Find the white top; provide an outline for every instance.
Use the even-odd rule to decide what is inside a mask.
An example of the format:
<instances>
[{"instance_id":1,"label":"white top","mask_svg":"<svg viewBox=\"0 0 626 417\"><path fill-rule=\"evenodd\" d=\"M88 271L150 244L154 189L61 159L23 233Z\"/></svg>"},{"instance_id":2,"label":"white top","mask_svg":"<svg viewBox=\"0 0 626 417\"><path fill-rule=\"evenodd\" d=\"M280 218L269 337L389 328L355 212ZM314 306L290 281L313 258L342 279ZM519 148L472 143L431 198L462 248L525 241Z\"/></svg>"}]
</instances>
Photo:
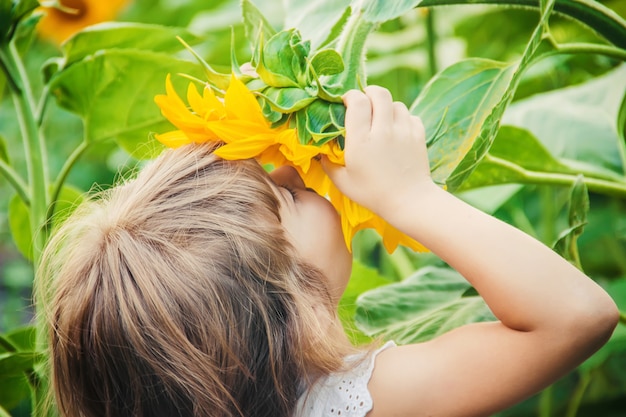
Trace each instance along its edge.
<instances>
[{"instance_id":1,"label":"white top","mask_svg":"<svg viewBox=\"0 0 626 417\"><path fill-rule=\"evenodd\" d=\"M371 410L373 405L371 396L368 390L367 386L372 374L377 354L390 347L395 346L394 342L390 341L372 353L370 357L362 361L357 365L346 372L333 374L320 379L307 391L301 396L296 406L294 417L332 417L336 416L347 417L364 417ZM357 361L362 358L357 356L351 356L346 359L348 363Z\"/></svg>"}]
</instances>

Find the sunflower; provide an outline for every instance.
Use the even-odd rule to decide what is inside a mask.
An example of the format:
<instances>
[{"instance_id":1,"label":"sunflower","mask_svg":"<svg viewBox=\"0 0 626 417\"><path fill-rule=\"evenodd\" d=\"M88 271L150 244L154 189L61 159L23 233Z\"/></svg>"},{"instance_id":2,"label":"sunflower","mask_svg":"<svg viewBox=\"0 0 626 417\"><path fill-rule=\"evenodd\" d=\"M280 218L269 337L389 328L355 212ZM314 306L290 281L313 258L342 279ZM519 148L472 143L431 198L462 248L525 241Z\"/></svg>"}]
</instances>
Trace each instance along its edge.
<instances>
[{"instance_id":1,"label":"sunflower","mask_svg":"<svg viewBox=\"0 0 626 417\"><path fill-rule=\"evenodd\" d=\"M232 160L256 158L261 164L270 164L276 167L288 165L295 167L306 185L322 195L327 196L341 217L342 229L347 247L351 249L351 242L356 232L364 228L375 228L382 237L385 248L391 253L400 243L420 252L426 250L422 245L397 230L371 211L355 203L340 192L332 183L322 167L319 156L323 155L332 163L344 165L344 155L337 141L329 141L319 146L300 143L296 130L285 124L275 128L266 120L255 96L234 74L222 100L218 98L209 86L205 87L200 95L194 83L190 83L187 92L187 105L177 94L168 75L166 81L166 94L156 96L155 100L163 115L178 129L154 137L168 147L176 148L186 144L219 141L225 144L214 152L223 159Z\"/></svg>"},{"instance_id":2,"label":"sunflower","mask_svg":"<svg viewBox=\"0 0 626 417\"><path fill-rule=\"evenodd\" d=\"M101 22L113 20L124 6L130 1L128 0L59 0L60 7L41 7L46 13L39 23L38 28L39 34L44 38L60 44L75 33L88 26Z\"/></svg>"}]
</instances>

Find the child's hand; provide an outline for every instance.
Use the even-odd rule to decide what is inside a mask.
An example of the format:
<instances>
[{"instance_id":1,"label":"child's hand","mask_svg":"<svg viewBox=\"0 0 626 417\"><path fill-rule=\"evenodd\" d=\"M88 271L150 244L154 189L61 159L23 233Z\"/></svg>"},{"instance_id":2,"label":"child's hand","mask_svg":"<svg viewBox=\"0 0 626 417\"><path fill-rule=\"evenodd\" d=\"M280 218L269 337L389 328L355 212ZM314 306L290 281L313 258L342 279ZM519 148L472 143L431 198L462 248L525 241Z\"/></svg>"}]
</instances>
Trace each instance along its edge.
<instances>
[{"instance_id":1,"label":"child's hand","mask_svg":"<svg viewBox=\"0 0 626 417\"><path fill-rule=\"evenodd\" d=\"M384 217L393 212L409 193L416 193L427 184L432 185L425 142L425 132L421 121L418 117L411 115L404 104L393 101L389 91L381 87L372 86L365 88L365 93L353 89L344 95L344 102L347 108L346 116L345 167L336 166L325 161L324 167L333 182L347 197Z\"/></svg>"}]
</instances>

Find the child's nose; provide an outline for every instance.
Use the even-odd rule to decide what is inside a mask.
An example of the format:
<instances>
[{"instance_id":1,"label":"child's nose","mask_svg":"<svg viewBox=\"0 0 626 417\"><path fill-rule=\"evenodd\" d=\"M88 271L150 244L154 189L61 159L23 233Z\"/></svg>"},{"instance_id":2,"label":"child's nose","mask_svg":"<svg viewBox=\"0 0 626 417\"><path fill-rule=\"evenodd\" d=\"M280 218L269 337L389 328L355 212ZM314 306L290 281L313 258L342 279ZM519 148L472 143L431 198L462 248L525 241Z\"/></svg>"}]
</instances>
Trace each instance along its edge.
<instances>
[{"instance_id":1,"label":"child's nose","mask_svg":"<svg viewBox=\"0 0 626 417\"><path fill-rule=\"evenodd\" d=\"M294 188L304 189L305 185L303 181L299 175L296 169L290 166L283 166L276 169L270 173L270 176L274 182L278 185L287 185Z\"/></svg>"}]
</instances>

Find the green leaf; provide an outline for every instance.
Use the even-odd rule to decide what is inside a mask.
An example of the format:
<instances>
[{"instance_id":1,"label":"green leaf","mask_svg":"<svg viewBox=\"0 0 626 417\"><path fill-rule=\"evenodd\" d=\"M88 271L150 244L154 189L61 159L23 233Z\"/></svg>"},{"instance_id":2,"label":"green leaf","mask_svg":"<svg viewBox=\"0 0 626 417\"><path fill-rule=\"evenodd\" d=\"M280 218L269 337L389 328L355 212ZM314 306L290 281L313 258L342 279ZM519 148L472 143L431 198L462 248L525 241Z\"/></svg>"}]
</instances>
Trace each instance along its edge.
<instances>
[{"instance_id":1,"label":"green leaf","mask_svg":"<svg viewBox=\"0 0 626 417\"><path fill-rule=\"evenodd\" d=\"M342 18L350 4L350 0L318 0L314 1L306 0L286 0L286 6L285 27L296 27L301 32L303 39L310 40L312 50L317 50L323 44L331 40L336 38L337 32L334 37L328 40L328 34L332 35L332 31L335 26Z\"/></svg>"},{"instance_id":2,"label":"green leaf","mask_svg":"<svg viewBox=\"0 0 626 417\"><path fill-rule=\"evenodd\" d=\"M12 14L13 0L0 0L0 43L8 43L12 28Z\"/></svg>"},{"instance_id":3,"label":"green leaf","mask_svg":"<svg viewBox=\"0 0 626 417\"><path fill-rule=\"evenodd\" d=\"M378 287L389 284L393 282L378 274L375 269L367 267L358 261L354 261L353 264L351 277L339 303L338 310L339 317L347 333L355 344L363 343L372 340L359 330L355 323L355 317L357 306L357 298L363 293Z\"/></svg>"},{"instance_id":4,"label":"green leaf","mask_svg":"<svg viewBox=\"0 0 626 417\"><path fill-rule=\"evenodd\" d=\"M480 160L487 152L497 133L501 117L511 100L523 72L532 60L542 41L544 24L548 19L554 0L547 3L545 12L542 16L527 45L521 59L517 63L509 64L480 59L472 59L461 61L449 67L431 79L411 108L412 112L420 116L424 122L428 134L429 154L433 179L440 184L447 184L449 191L455 191L475 168Z\"/></svg>"},{"instance_id":5,"label":"green leaf","mask_svg":"<svg viewBox=\"0 0 626 417\"><path fill-rule=\"evenodd\" d=\"M32 260L32 244L33 234L30 223L30 210L16 194L9 203L8 213L9 221L9 225L13 239L18 249L27 259ZM83 195L81 191L66 184L62 189L55 206L55 212L52 219L52 228L58 226L61 222L65 220L83 199Z\"/></svg>"},{"instance_id":6,"label":"green leaf","mask_svg":"<svg viewBox=\"0 0 626 417\"><path fill-rule=\"evenodd\" d=\"M4 136L0 135L0 160L1 160L9 164L10 164L10 157L8 151L8 147L7 142Z\"/></svg>"},{"instance_id":7,"label":"green leaf","mask_svg":"<svg viewBox=\"0 0 626 417\"><path fill-rule=\"evenodd\" d=\"M20 375L26 371L33 368L35 364L41 360L41 355L35 352L6 352L4 353L0 353L0 373L3 377Z\"/></svg>"},{"instance_id":8,"label":"green leaf","mask_svg":"<svg viewBox=\"0 0 626 417\"><path fill-rule=\"evenodd\" d=\"M155 95L164 93L166 74L171 73L182 73L201 78L201 68L195 63L176 59L169 55L146 51L124 50L107 50L85 58L55 75L50 84L52 92L61 106L81 116L84 120L86 141L95 142L113 139L135 158L139 159L150 158L162 150L162 146L149 136L151 132L163 133L172 129L171 125L164 119L154 101ZM175 84L186 81L179 77L172 77Z\"/></svg>"},{"instance_id":9,"label":"green leaf","mask_svg":"<svg viewBox=\"0 0 626 417\"><path fill-rule=\"evenodd\" d=\"M18 406L21 402L29 397L31 391L25 375L23 373L16 375L0 375L0 417L6 416L11 417L7 410L11 410Z\"/></svg>"},{"instance_id":10,"label":"green leaf","mask_svg":"<svg viewBox=\"0 0 626 417\"><path fill-rule=\"evenodd\" d=\"M571 190L571 195L569 205L568 221L569 227L561 233L557 241L554 246L555 251L578 267L581 268L577 244L577 239L583 232L584 227L587 223L587 216L589 209L589 197L587 188L585 184L583 176L579 175Z\"/></svg>"},{"instance_id":11,"label":"green leaf","mask_svg":"<svg viewBox=\"0 0 626 417\"><path fill-rule=\"evenodd\" d=\"M615 12L608 7L597 1L591 0L556 0L554 3L554 11L559 14L567 16L576 20L584 24L617 46L622 48L626 48L626 21ZM470 4L492 4L500 6L507 6L524 7L537 9L540 4L537 0L423 0L419 2L418 7L425 7Z\"/></svg>"},{"instance_id":12,"label":"green leaf","mask_svg":"<svg viewBox=\"0 0 626 417\"><path fill-rule=\"evenodd\" d=\"M487 120L506 94L512 81L517 65L481 59L469 59L455 63L434 77L425 87L410 109L412 113L420 116L426 128L429 158L431 162L432 177L438 183L447 184L453 191L471 171L461 174L457 174L458 167L469 159L475 163L481 158L490 146L493 139L491 134L483 135L482 130L492 126L487 126Z\"/></svg>"},{"instance_id":13,"label":"green leaf","mask_svg":"<svg viewBox=\"0 0 626 417\"><path fill-rule=\"evenodd\" d=\"M32 235L29 216L30 211L24 202L20 199L18 195L14 195L12 199L10 200L8 208L8 218L9 226L13 240L17 248L25 258L32 261L33 257L32 248Z\"/></svg>"},{"instance_id":14,"label":"green leaf","mask_svg":"<svg viewBox=\"0 0 626 417\"><path fill-rule=\"evenodd\" d=\"M314 101L317 97L312 97L304 90L299 88L293 87L279 88L269 87L262 92L256 94L264 98L274 111L285 113L292 113L305 107Z\"/></svg>"},{"instance_id":15,"label":"green leaf","mask_svg":"<svg viewBox=\"0 0 626 417\"><path fill-rule=\"evenodd\" d=\"M325 49L316 52L310 60L310 66L317 76L340 74L344 70L344 64L341 55L336 51L332 49Z\"/></svg>"},{"instance_id":16,"label":"green leaf","mask_svg":"<svg viewBox=\"0 0 626 417\"><path fill-rule=\"evenodd\" d=\"M329 105L332 104L318 99L313 102L304 110L306 113L306 130L311 136L314 142L321 145L323 143L337 136L341 133L333 128L332 120L330 116L330 110Z\"/></svg>"},{"instance_id":17,"label":"green leaf","mask_svg":"<svg viewBox=\"0 0 626 417\"><path fill-rule=\"evenodd\" d=\"M571 167L585 172L586 177L592 176L588 171L621 177L626 171L622 141L617 124L626 88L626 66L624 64L601 76L578 85L535 95L526 99L515 102L509 107L503 119L503 123L521 126L533 133L555 157L575 162L566 162Z\"/></svg>"},{"instance_id":18,"label":"green leaf","mask_svg":"<svg viewBox=\"0 0 626 417\"><path fill-rule=\"evenodd\" d=\"M420 0L396 0L392 2L383 0L354 0L352 3L352 7L362 7L363 19L373 22L380 23L397 18L415 7L420 3Z\"/></svg>"},{"instance_id":19,"label":"green leaf","mask_svg":"<svg viewBox=\"0 0 626 417\"><path fill-rule=\"evenodd\" d=\"M296 30L290 29L278 33L271 38L264 45L261 41L259 45L262 51L259 57L259 62L256 68L256 72L265 83L273 87L299 87L298 81L300 74L294 70L293 60L304 59L297 56L291 45L299 44L300 36Z\"/></svg>"},{"instance_id":20,"label":"green leaf","mask_svg":"<svg viewBox=\"0 0 626 417\"><path fill-rule=\"evenodd\" d=\"M199 43L201 39L183 28L170 27L158 25L124 22L106 22L85 28L69 39L62 47L65 60L66 67L100 50L111 49L133 49L157 52L174 52L184 49L183 44L177 40L177 36L183 38L187 44Z\"/></svg>"},{"instance_id":21,"label":"green leaf","mask_svg":"<svg viewBox=\"0 0 626 417\"><path fill-rule=\"evenodd\" d=\"M527 171L576 174L576 171L554 158L537 138L528 131L523 129L511 126L503 126L499 131L489 151L481 161L472 173L462 185L459 190L466 190L486 186L510 183L527 183Z\"/></svg>"},{"instance_id":22,"label":"green leaf","mask_svg":"<svg viewBox=\"0 0 626 417\"><path fill-rule=\"evenodd\" d=\"M482 299L476 295L463 296L471 290L470 284L457 272L448 268L425 267L403 281L374 289L363 294L357 299L356 324L368 336L382 336L387 339L391 339L400 344L416 343L426 341L455 328L470 323L495 319Z\"/></svg>"},{"instance_id":23,"label":"green leaf","mask_svg":"<svg viewBox=\"0 0 626 417\"><path fill-rule=\"evenodd\" d=\"M243 19L246 37L247 37L251 45L256 45L260 39L268 40L274 36L277 32L271 25L256 6L249 0L243 0L241 4L242 15ZM254 59L251 65L255 65L257 63Z\"/></svg>"},{"instance_id":24,"label":"green leaf","mask_svg":"<svg viewBox=\"0 0 626 417\"><path fill-rule=\"evenodd\" d=\"M36 343L36 330L35 326L25 326L11 331L1 336L5 339L18 351L34 351Z\"/></svg>"}]
</instances>

